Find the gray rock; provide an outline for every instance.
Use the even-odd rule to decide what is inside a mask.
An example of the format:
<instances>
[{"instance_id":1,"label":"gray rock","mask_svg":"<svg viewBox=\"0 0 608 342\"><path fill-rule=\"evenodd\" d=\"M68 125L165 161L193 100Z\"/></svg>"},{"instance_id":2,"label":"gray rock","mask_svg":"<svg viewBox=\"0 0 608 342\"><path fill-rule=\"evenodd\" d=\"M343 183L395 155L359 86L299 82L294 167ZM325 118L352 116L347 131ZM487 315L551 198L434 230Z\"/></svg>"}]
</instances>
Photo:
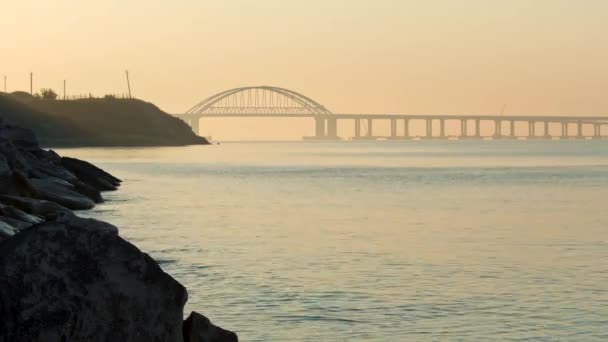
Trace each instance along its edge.
<instances>
[{"instance_id":1,"label":"gray rock","mask_svg":"<svg viewBox=\"0 0 608 342\"><path fill-rule=\"evenodd\" d=\"M17 221L22 222L28 226L40 223L44 221L43 219L37 216L31 215L20 210L10 205L5 205L0 203L0 216ZM4 221L6 222L16 227L15 225L10 223L9 221Z\"/></svg>"},{"instance_id":2,"label":"gray rock","mask_svg":"<svg viewBox=\"0 0 608 342\"><path fill-rule=\"evenodd\" d=\"M210 321L208 318L196 312L192 312L186 321L184 321L183 329L184 333L184 342L238 342L238 338L235 333L214 325Z\"/></svg>"},{"instance_id":3,"label":"gray rock","mask_svg":"<svg viewBox=\"0 0 608 342\"><path fill-rule=\"evenodd\" d=\"M73 158L63 157L61 159L63 166L78 177L82 181L94 187L100 191L109 191L116 190L120 184L121 180L93 165L87 162Z\"/></svg>"},{"instance_id":4,"label":"gray rock","mask_svg":"<svg viewBox=\"0 0 608 342\"><path fill-rule=\"evenodd\" d=\"M0 240L2 240L9 237L12 237L17 231L14 227L2 221L0 221Z\"/></svg>"},{"instance_id":5,"label":"gray rock","mask_svg":"<svg viewBox=\"0 0 608 342\"><path fill-rule=\"evenodd\" d=\"M51 182L77 192L82 195L87 197L96 203L102 203L103 199L99 191L93 187L77 179L71 181L67 181L63 179L52 176L47 176L46 178L42 178L43 180Z\"/></svg>"},{"instance_id":6,"label":"gray rock","mask_svg":"<svg viewBox=\"0 0 608 342\"><path fill-rule=\"evenodd\" d=\"M187 294L183 286L161 270L157 263L134 246L119 237L116 228L106 223L65 214L54 220L31 227L0 243L0 342L119 341L142 341L174 342L183 341L182 323L183 309Z\"/></svg>"},{"instance_id":7,"label":"gray rock","mask_svg":"<svg viewBox=\"0 0 608 342\"><path fill-rule=\"evenodd\" d=\"M19 231L27 228L32 226L33 224L8 217L0 215L0 222L5 223L11 226L17 231Z\"/></svg>"},{"instance_id":8,"label":"gray rock","mask_svg":"<svg viewBox=\"0 0 608 342\"><path fill-rule=\"evenodd\" d=\"M10 140L16 145L20 147L27 148L38 148L38 141L33 131L25 128L9 125L4 124L0 126L0 137L5 139Z\"/></svg>"},{"instance_id":9,"label":"gray rock","mask_svg":"<svg viewBox=\"0 0 608 342\"><path fill-rule=\"evenodd\" d=\"M42 178L38 178L64 187L71 189L74 189L75 187L73 184L67 181L60 178L57 178L53 176L49 176Z\"/></svg>"},{"instance_id":10,"label":"gray rock","mask_svg":"<svg viewBox=\"0 0 608 342\"><path fill-rule=\"evenodd\" d=\"M95 203L93 200L68 187L48 179L31 179L30 181L35 190L39 193L42 198L51 201L55 202L70 209L79 210L90 209L94 207ZM72 188L74 187L70 184Z\"/></svg>"},{"instance_id":11,"label":"gray rock","mask_svg":"<svg viewBox=\"0 0 608 342\"><path fill-rule=\"evenodd\" d=\"M87 197L94 201L96 203L102 203L103 201L102 195L101 195L100 191L90 185L79 180L78 180L73 183L74 187L74 190Z\"/></svg>"},{"instance_id":12,"label":"gray rock","mask_svg":"<svg viewBox=\"0 0 608 342\"><path fill-rule=\"evenodd\" d=\"M0 175L0 194L12 195L36 198L40 196L36 190L26 176L20 171L15 170L3 175Z\"/></svg>"},{"instance_id":13,"label":"gray rock","mask_svg":"<svg viewBox=\"0 0 608 342\"><path fill-rule=\"evenodd\" d=\"M36 151L20 151L22 158L26 163L28 168L27 171L28 175L35 178L54 178L61 179L67 182L72 183L79 179L71 172L65 168L51 156L49 156L45 150L38 150Z\"/></svg>"},{"instance_id":14,"label":"gray rock","mask_svg":"<svg viewBox=\"0 0 608 342\"><path fill-rule=\"evenodd\" d=\"M60 213L71 213L71 211L65 207L61 205L51 201L28 198L18 196L4 195L0 195L0 203L3 204L15 207L31 215L37 216L46 219L53 219Z\"/></svg>"},{"instance_id":15,"label":"gray rock","mask_svg":"<svg viewBox=\"0 0 608 342\"><path fill-rule=\"evenodd\" d=\"M22 154L13 143L12 141L0 137L0 152L4 157L11 170L18 170L26 173L30 168L28 163L25 159Z\"/></svg>"}]
</instances>

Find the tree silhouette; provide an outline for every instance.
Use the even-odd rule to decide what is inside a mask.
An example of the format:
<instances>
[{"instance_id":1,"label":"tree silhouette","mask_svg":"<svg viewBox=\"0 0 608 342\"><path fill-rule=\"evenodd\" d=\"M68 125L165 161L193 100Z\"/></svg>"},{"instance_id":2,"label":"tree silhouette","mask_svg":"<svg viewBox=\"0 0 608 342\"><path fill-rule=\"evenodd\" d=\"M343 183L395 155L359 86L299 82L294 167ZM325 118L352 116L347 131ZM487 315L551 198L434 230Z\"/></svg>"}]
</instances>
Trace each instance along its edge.
<instances>
[{"instance_id":1,"label":"tree silhouette","mask_svg":"<svg viewBox=\"0 0 608 342\"><path fill-rule=\"evenodd\" d=\"M52 89L48 88L44 88L40 90L41 97L44 99L46 99L55 100L58 96L56 92Z\"/></svg>"}]
</instances>

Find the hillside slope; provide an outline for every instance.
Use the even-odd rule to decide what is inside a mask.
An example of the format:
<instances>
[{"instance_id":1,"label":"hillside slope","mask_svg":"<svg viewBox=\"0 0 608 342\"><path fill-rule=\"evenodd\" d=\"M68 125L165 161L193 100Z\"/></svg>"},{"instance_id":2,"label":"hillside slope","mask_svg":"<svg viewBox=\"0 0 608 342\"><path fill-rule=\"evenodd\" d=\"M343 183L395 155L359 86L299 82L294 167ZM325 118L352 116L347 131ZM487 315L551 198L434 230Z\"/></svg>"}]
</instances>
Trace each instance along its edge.
<instances>
[{"instance_id":1,"label":"hillside slope","mask_svg":"<svg viewBox=\"0 0 608 342\"><path fill-rule=\"evenodd\" d=\"M196 136L186 123L164 112L153 104L134 99L97 98L65 101L35 98L23 93L0 94L0 117L9 123L31 128L44 146L175 146L199 144L209 144L206 139Z\"/></svg>"}]
</instances>

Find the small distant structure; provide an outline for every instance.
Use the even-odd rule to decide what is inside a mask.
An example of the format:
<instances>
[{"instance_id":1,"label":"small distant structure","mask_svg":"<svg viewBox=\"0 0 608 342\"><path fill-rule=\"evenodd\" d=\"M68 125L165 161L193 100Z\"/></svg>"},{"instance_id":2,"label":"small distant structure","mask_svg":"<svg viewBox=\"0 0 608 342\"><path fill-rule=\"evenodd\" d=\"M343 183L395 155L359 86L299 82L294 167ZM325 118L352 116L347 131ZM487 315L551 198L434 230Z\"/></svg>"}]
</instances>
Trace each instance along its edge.
<instances>
[{"instance_id":1,"label":"small distant structure","mask_svg":"<svg viewBox=\"0 0 608 342\"><path fill-rule=\"evenodd\" d=\"M128 89L129 98L132 99L132 96L130 83L129 74L128 70L126 70L126 78Z\"/></svg>"}]
</instances>

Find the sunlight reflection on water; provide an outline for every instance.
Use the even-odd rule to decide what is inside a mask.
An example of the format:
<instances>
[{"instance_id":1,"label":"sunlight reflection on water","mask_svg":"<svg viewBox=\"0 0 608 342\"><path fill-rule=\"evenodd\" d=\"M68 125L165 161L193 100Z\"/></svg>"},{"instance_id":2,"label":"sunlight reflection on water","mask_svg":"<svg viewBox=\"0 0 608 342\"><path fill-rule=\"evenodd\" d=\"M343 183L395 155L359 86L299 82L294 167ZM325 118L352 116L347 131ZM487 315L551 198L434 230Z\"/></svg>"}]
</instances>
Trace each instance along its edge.
<instances>
[{"instance_id":1,"label":"sunlight reflection on water","mask_svg":"<svg viewBox=\"0 0 608 342\"><path fill-rule=\"evenodd\" d=\"M583 141L575 142L434 142L378 143L255 143L175 148L60 150L61 154L87 159L126 180L121 191L106 194L108 202L85 214L120 226L122 235L156 258L165 270L187 286L190 298L187 308L208 314L217 324L236 330L244 341L288 341L351 340L372 341L449 340L571 340L600 341L608 339L608 215L605 208L608 195L608 143Z\"/></svg>"}]
</instances>

